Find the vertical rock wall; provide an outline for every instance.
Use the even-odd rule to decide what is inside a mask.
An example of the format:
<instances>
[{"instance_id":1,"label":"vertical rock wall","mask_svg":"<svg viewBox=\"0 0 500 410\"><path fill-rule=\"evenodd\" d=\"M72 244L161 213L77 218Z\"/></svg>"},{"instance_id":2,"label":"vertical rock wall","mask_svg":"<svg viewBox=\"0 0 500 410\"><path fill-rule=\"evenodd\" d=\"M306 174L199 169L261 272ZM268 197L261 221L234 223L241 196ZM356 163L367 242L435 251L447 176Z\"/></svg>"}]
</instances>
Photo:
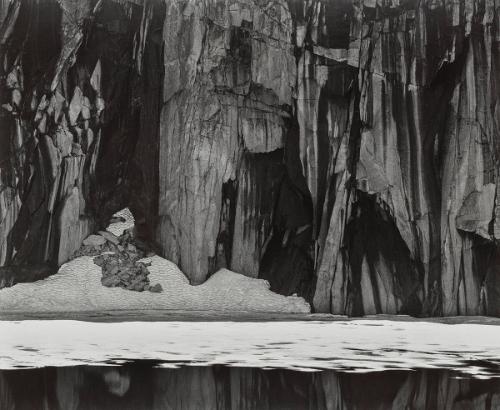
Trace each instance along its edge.
<instances>
[{"instance_id":1,"label":"vertical rock wall","mask_svg":"<svg viewBox=\"0 0 500 410\"><path fill-rule=\"evenodd\" d=\"M2 147L0 178L1 215L0 246L0 263L5 264L31 263L50 260L61 263L68 259L73 250L72 243L80 241L93 229L92 221L85 216L87 182L95 176L95 166L100 136L100 126L95 113L103 103L100 94L101 81L99 64L95 64L85 76L75 70L71 76L67 74L83 41L82 22L91 16L91 5L87 2L67 2L67 13L55 2L46 4L12 1L3 13L1 58L3 62L1 92L2 105L0 143Z\"/></svg>"},{"instance_id":2,"label":"vertical rock wall","mask_svg":"<svg viewBox=\"0 0 500 410\"><path fill-rule=\"evenodd\" d=\"M374 313L406 313L419 315L500 314L500 206L498 202L499 172L499 6L494 0L449 1L419 0L255 0L43 1L19 1L1 2L0 52L2 59L0 137L0 263L5 264L33 263L49 259L61 263L68 258L84 236L120 207L130 206L146 238L157 242L163 255L178 264L195 285L221 267L269 280L274 291L307 296L317 311L356 315Z\"/></svg>"},{"instance_id":3,"label":"vertical rock wall","mask_svg":"<svg viewBox=\"0 0 500 410\"><path fill-rule=\"evenodd\" d=\"M194 284L202 283L222 262L251 276L258 276L262 246L271 228L273 179L279 177L281 157L269 154L284 148L285 118L289 117L296 70L291 41L292 27L291 16L284 1L265 2L259 5L252 2L191 1L167 2L164 33L165 75L160 137L160 196L158 237L167 257L180 265ZM225 203L230 199L222 197L224 184L236 181L235 205ZM221 226L221 211L224 207L224 213L235 213L233 227ZM232 263L222 241L232 243Z\"/></svg>"},{"instance_id":4,"label":"vertical rock wall","mask_svg":"<svg viewBox=\"0 0 500 410\"><path fill-rule=\"evenodd\" d=\"M349 46L346 53L347 65L357 68L357 79L351 99L355 105L350 114L351 140L348 150L356 163L347 169L354 186L336 207L336 200L319 267L315 303L317 309L359 313L400 312L453 315L498 312L497 289L489 284L490 277L498 274L498 250L496 232L495 201L499 167L497 90L498 68L498 10L494 2L409 2L398 4L387 2L366 2L353 8ZM331 262L346 253L348 260L342 259L339 267ZM339 209L344 211L344 222L339 221Z\"/></svg>"},{"instance_id":5,"label":"vertical rock wall","mask_svg":"<svg viewBox=\"0 0 500 410\"><path fill-rule=\"evenodd\" d=\"M157 153L158 107L163 71L156 69L161 52L161 32L151 36L151 41L145 46L145 37L148 31L158 29L157 17L143 13L142 4L62 0L58 1L12 1L2 5L2 42L0 52L3 64L1 81L0 150L0 264L11 265L50 262L60 264L68 260L87 235L104 223L113 212L127 205L143 210L144 214L155 215L157 207L157 171L154 160ZM137 206L137 197L141 197L141 207ZM141 163L140 173L136 164ZM155 14L161 16L162 9Z\"/></svg>"}]
</instances>

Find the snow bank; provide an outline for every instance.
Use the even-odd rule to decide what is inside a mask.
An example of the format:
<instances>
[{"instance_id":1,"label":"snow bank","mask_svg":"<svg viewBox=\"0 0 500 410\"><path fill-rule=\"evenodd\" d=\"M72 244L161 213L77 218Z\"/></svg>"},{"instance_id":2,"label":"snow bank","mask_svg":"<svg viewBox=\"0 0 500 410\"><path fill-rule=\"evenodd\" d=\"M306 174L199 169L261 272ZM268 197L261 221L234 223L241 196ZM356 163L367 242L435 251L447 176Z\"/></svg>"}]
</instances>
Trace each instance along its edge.
<instances>
[{"instance_id":1,"label":"snow bank","mask_svg":"<svg viewBox=\"0 0 500 410\"><path fill-rule=\"evenodd\" d=\"M263 312L310 313L310 305L302 298L294 296L286 297L270 291L268 281L248 277L223 269L217 272L203 284L198 286L191 286L182 271L173 263L158 256L142 259L146 263L151 262L149 279L152 285L160 283L163 289L162 293L138 292L117 288L104 287L101 283L101 268L93 263L93 257L81 256L61 266L57 274L39 282L18 284L12 287L0 290L0 311L49 312L116 310L123 309L159 309L239 312ZM124 222L116 222L109 225L107 230L120 237L124 231L134 226L133 216L127 208L114 215L124 218Z\"/></svg>"},{"instance_id":2,"label":"snow bank","mask_svg":"<svg viewBox=\"0 0 500 410\"><path fill-rule=\"evenodd\" d=\"M162 293L138 292L117 288L108 288L101 284L101 268L93 263L93 257L83 256L68 262L60 267L58 273L44 280L31 283L24 283L0 290L0 311L51 312L151 309L157 309L240 312L261 312L310 313L310 305L302 298L294 296L286 297L270 291L268 281L252 278L223 269L217 272L202 285L192 286L179 268L173 263L158 256L141 259L144 263L151 262L149 279L152 285L159 283L163 289ZM107 230L119 237L125 230L134 227L133 216L127 208L114 215L123 218L125 222L116 222L109 225Z\"/></svg>"},{"instance_id":3,"label":"snow bank","mask_svg":"<svg viewBox=\"0 0 500 410\"><path fill-rule=\"evenodd\" d=\"M310 308L303 298L293 296L287 297L271 292L267 281L247 277L224 269L217 272L203 284L198 286L191 286L188 280L176 265L158 256L142 259L143 262L151 262L149 278L152 284L160 283L164 292L158 293L129 291L124 289L104 287L101 283L101 268L93 263L93 257L83 256L62 265L58 273L44 280L32 283L24 283L0 290L0 311L79 311L125 309L160 309L265 312L310 313Z\"/></svg>"}]
</instances>

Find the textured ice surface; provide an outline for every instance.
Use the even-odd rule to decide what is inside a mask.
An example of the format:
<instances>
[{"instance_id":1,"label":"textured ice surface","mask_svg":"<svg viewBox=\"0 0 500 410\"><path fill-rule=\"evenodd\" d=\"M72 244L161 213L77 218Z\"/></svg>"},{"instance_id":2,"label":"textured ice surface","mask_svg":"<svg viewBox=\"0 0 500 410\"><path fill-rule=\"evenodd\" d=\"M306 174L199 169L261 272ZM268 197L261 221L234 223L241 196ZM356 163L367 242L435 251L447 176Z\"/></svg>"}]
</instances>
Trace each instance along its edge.
<instances>
[{"instance_id":1,"label":"textured ice surface","mask_svg":"<svg viewBox=\"0 0 500 410\"><path fill-rule=\"evenodd\" d=\"M0 321L0 368L51 366L68 366L82 364L120 363L124 360L139 359L161 360L164 367L173 367L181 365L209 365L220 364L234 366L269 368L286 368L298 370L331 369L363 372L389 369L440 368L452 369L478 376L489 375L487 367L500 359L500 326L469 324L452 324L375 320L364 320L329 322L129 322L101 323L51 320L46 321Z\"/></svg>"}]
</instances>

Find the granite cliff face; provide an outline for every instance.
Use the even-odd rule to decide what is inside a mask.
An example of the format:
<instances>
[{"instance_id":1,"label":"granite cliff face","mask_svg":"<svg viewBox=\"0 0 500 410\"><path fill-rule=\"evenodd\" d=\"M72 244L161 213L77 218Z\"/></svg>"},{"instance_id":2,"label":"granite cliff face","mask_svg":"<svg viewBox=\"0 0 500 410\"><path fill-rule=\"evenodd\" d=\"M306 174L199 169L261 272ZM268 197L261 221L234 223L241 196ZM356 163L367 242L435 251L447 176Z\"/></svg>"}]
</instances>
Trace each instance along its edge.
<instances>
[{"instance_id":1,"label":"granite cliff face","mask_svg":"<svg viewBox=\"0 0 500 410\"><path fill-rule=\"evenodd\" d=\"M0 264L11 265L66 262L88 234L102 226L113 212L129 205L144 237L157 244L163 256L177 263L195 285L222 267L270 281L273 290L287 295L297 293L309 299L317 311L343 314L404 313L419 315L500 315L500 149L498 97L500 93L500 3L496 0L271 0L164 0L37 0L0 1L0 100Z\"/></svg>"}]
</instances>

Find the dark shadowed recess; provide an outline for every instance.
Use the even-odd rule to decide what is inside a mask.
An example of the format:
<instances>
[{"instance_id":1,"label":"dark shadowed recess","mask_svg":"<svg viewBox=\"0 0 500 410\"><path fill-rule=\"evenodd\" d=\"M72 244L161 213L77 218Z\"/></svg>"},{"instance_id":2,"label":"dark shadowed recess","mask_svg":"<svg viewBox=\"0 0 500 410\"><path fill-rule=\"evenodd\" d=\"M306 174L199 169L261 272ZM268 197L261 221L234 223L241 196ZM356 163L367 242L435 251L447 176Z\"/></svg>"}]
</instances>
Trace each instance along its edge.
<instances>
[{"instance_id":1,"label":"dark shadowed recess","mask_svg":"<svg viewBox=\"0 0 500 410\"><path fill-rule=\"evenodd\" d=\"M92 196L95 209L99 214L101 224L105 224L113 213L125 207L129 207L134 215L140 236L152 237L157 213L158 193L158 141L160 105L163 76L162 43L161 34L164 12L161 4L155 3L144 52L141 76L136 71L131 43L141 21L142 10L138 7L131 7L133 19L124 14L126 10L115 2L104 2L103 9L99 14L89 38L92 43L83 48L83 53L98 53L103 69L104 98L108 108L104 111L102 132L105 137L102 144L98 159L96 173L96 184Z\"/></svg>"},{"instance_id":2,"label":"dark shadowed recess","mask_svg":"<svg viewBox=\"0 0 500 410\"><path fill-rule=\"evenodd\" d=\"M95 115L93 106L90 128L99 129L91 140L86 133L77 133L73 127L69 129L73 141L79 143L87 155L81 171L81 196L85 201L85 208L80 210L80 217L89 220L89 225L97 229L105 227L113 213L128 206L136 216L139 235L152 237L158 200L158 142L160 101L163 77L163 47L161 35L165 5L155 2L143 55L143 69L140 76L134 64L132 43L141 23L142 7L131 5L125 9L119 2L103 1L96 16L85 19L82 29L84 37L72 64L64 75L63 85L58 90L69 104L75 89L79 87L84 95L93 102L97 96L91 84L91 76L98 62L101 66L102 97L106 104L102 116ZM33 271L32 280L41 278L40 273L50 266L56 273L62 239L58 219L64 211L66 196L62 182L71 171L72 163L65 157L59 166L61 178L56 180L51 174L54 168L52 153L46 144L39 143L43 137L32 120L34 113L28 102L23 100L23 105L18 107L21 131L16 133L16 115L13 116L0 109L0 162L1 174L0 189L17 190L22 204L17 218L7 238L7 253L5 264L10 272L19 271L16 281L30 281L27 272ZM2 67L0 88L5 87L5 68L10 69L18 62L22 62L23 74L23 97L32 94L53 96L50 86L61 49L61 8L57 2L41 2L22 1L11 36L1 50L5 63ZM60 125L51 115L46 122L47 134L53 136ZM53 212L48 214L54 184L60 184ZM1 93L1 103L10 102L10 92ZM10 274L0 274L0 280L10 281ZM68 113L62 113L63 117L69 122ZM84 122L80 116L76 125ZM33 265L28 267L16 268L20 265ZM74 251L79 244L73 244ZM95 173L89 170L94 166Z\"/></svg>"},{"instance_id":3,"label":"dark shadowed recess","mask_svg":"<svg viewBox=\"0 0 500 410\"><path fill-rule=\"evenodd\" d=\"M273 229L261 261L259 277L268 280L273 291L286 295L297 294L304 297L311 303L314 291L314 274L312 240L312 206L311 197L303 175L299 158L299 131L296 119L292 118L287 124L288 128L285 145L282 175L273 207Z\"/></svg>"},{"instance_id":4,"label":"dark shadowed recess","mask_svg":"<svg viewBox=\"0 0 500 410\"><path fill-rule=\"evenodd\" d=\"M394 265L392 270L401 273L395 277L389 276L384 280L392 282L395 296L402 300L401 314L418 315L422 308L418 295L421 291L420 287L422 282L422 272L411 258L410 253L395 224L389 212L384 207L383 203L378 202L375 196L364 193L358 192L356 201L353 207L352 217L347 226L346 233L346 246L349 257L352 278L349 304L351 304L350 311L353 315L362 315L368 313L363 308L361 274L364 260L368 264L371 283L377 283L377 276L387 274L377 270L374 264L382 258L388 263ZM377 292L380 288L376 288L374 293L376 313L383 312L380 299L381 295Z\"/></svg>"},{"instance_id":5,"label":"dark shadowed recess","mask_svg":"<svg viewBox=\"0 0 500 410\"><path fill-rule=\"evenodd\" d=\"M479 408L487 410L497 408L500 403L500 379L479 380L468 378L459 378L453 372L428 370L403 371L399 370L359 374L330 371L310 372L297 372L289 370L271 370L231 367L186 367L174 369L161 369L152 367L152 363L136 363L120 367L81 366L77 367L9 370L0 371L0 406L3 410L22 409L38 410L131 409L157 410L162 409L239 409L256 410L289 409L373 409L396 408L434 409L451 408L464 409ZM28 385L30 394L25 393Z\"/></svg>"},{"instance_id":6,"label":"dark shadowed recess","mask_svg":"<svg viewBox=\"0 0 500 410\"><path fill-rule=\"evenodd\" d=\"M37 140L31 137L17 141L11 140L16 128L16 123L11 115L2 108L0 115L0 190L9 187L16 176L20 178L18 189L23 201L19 216L7 239L8 247L6 264L39 264L44 261L44 249L38 243L40 237L44 237L49 228L50 222L44 210L47 206L47 187L44 183L44 166L42 154L37 148ZM44 90L42 84L45 77L50 76L54 70L61 45L59 26L61 11L57 3L47 3L44 7L40 7L34 2L22 2L19 8L17 19L9 42L0 46L0 54L5 60L0 67L0 99L0 103L7 103L11 93L3 92L5 81L4 68L13 66L18 59L25 61L26 71L24 75L24 86L42 94ZM32 161L25 163L20 159L24 156L32 157ZM19 107L21 116L27 115L23 112L23 107ZM13 256L13 247L17 248L17 254ZM31 167L32 173L27 172ZM25 101L24 106L29 104Z\"/></svg>"}]
</instances>

